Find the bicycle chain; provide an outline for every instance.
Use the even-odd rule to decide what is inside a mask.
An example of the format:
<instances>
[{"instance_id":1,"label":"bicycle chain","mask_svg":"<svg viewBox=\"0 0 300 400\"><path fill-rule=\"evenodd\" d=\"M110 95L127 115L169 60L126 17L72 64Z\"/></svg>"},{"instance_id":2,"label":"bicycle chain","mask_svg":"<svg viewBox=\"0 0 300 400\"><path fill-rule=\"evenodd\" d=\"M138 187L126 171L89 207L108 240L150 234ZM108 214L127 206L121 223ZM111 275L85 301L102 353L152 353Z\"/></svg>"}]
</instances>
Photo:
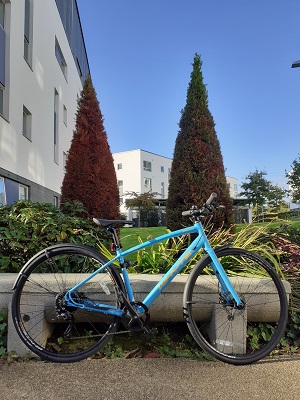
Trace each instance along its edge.
<instances>
[{"instance_id":1,"label":"bicycle chain","mask_svg":"<svg viewBox=\"0 0 300 400\"><path fill-rule=\"evenodd\" d=\"M107 335L108 336L120 335L121 334L129 333L132 331L128 330L125 330L127 331L120 331L113 333L102 334L96 335L92 335L76 337L66 338L69 340L75 340L82 339L95 338Z\"/></svg>"}]
</instances>

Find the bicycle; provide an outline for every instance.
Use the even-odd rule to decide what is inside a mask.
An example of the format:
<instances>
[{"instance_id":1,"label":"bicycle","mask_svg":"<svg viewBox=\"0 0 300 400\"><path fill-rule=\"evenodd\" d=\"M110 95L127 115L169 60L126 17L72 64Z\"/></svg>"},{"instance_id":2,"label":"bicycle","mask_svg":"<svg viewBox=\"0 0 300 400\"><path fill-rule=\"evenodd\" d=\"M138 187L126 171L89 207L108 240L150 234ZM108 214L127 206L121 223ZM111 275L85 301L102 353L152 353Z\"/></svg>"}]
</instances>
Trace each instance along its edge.
<instances>
[{"instance_id":1,"label":"bicycle","mask_svg":"<svg viewBox=\"0 0 300 400\"><path fill-rule=\"evenodd\" d=\"M287 323L288 301L283 283L271 265L257 254L228 245L212 250L200 219L216 211L214 192L201 209L193 208L182 213L194 220L192 225L147 241L126 250L122 249L115 227L133 222L95 219L95 223L112 233L112 245L116 255L110 260L94 248L76 244L58 244L40 251L26 263L19 274L13 287L12 316L16 330L27 347L43 359L54 362L73 362L82 360L93 355L104 347L113 335L124 331L118 331L121 322L126 332L143 332L150 336L154 333L149 324L149 307L172 280L202 248L205 253L189 273L183 295L183 315L192 336L200 347L215 358L228 363L239 365L253 363L270 354L282 337ZM141 302L135 300L128 273L129 262L124 258L130 254L168 239L192 234L196 236L167 272ZM265 340L258 340L254 332L264 320L268 322L269 337ZM263 292L273 292L268 295Z\"/></svg>"}]
</instances>

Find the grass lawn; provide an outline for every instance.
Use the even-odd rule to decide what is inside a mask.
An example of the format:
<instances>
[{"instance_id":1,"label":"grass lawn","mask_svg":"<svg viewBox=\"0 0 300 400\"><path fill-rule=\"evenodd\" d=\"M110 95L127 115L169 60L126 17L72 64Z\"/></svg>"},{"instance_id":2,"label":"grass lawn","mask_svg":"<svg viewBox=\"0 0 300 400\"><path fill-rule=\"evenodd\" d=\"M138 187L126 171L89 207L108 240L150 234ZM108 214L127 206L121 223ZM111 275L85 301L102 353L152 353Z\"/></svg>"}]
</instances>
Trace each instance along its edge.
<instances>
[{"instance_id":1,"label":"grass lawn","mask_svg":"<svg viewBox=\"0 0 300 400\"><path fill-rule=\"evenodd\" d=\"M155 238L168 232L166 227L155 227L139 228L133 227L135 228L120 228L120 235L121 241L124 250L139 244L138 237L142 239L143 243L151 238ZM283 224L291 225L296 228L300 228L300 217L298 217L291 220L271 222L271 223L267 222L263 223L257 223L253 222L252 226L269 226L270 230L276 228ZM236 224L236 231L239 232L242 228L246 226L246 224Z\"/></svg>"},{"instance_id":2,"label":"grass lawn","mask_svg":"<svg viewBox=\"0 0 300 400\"><path fill-rule=\"evenodd\" d=\"M163 235L163 234L167 233L167 229L168 228L160 226L162 227L158 227L136 228L137 227L129 228L121 228L120 231L120 236L121 242L123 246L123 250L125 250L129 248L139 244L138 238L139 236L142 240L144 242L150 239Z\"/></svg>"},{"instance_id":3,"label":"grass lawn","mask_svg":"<svg viewBox=\"0 0 300 400\"><path fill-rule=\"evenodd\" d=\"M273 229L277 228L281 225L284 224L293 226L295 228L299 228L300 226L300 218L298 217L297 217L290 220L283 220L271 222L267 222L261 223L263 222L257 223L253 222L252 225L255 226L267 226L270 228L268 229ZM247 224L237 224L236 227L236 231L238 232Z\"/></svg>"}]
</instances>

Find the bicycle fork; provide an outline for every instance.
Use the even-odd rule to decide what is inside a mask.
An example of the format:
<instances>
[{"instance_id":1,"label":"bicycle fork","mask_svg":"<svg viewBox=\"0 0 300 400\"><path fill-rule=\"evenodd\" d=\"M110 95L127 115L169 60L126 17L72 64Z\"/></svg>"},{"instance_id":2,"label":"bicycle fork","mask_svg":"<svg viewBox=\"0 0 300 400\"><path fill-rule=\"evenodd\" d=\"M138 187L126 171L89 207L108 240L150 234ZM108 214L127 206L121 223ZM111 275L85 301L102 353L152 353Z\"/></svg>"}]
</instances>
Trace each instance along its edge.
<instances>
[{"instance_id":1,"label":"bicycle fork","mask_svg":"<svg viewBox=\"0 0 300 400\"><path fill-rule=\"evenodd\" d=\"M238 309L244 309L244 303L242 299L238 295L236 291L230 281L226 273L215 252L210 245L205 246L205 251L210 257L212 261L211 265L215 275L219 282L221 287L220 298L220 303L226 305L232 305ZM228 245L224 247L229 247Z\"/></svg>"},{"instance_id":2,"label":"bicycle fork","mask_svg":"<svg viewBox=\"0 0 300 400\"><path fill-rule=\"evenodd\" d=\"M220 303L224 305L229 305L233 306L238 309L244 309L244 302L240 298L237 293L230 281L222 265L219 260L215 251L211 246L207 237L204 231L202 224L196 224L200 240L198 246L203 248L206 254L210 257L212 261L211 266L219 282L221 287L220 296ZM222 247L223 248L230 247L230 244Z\"/></svg>"}]
</instances>

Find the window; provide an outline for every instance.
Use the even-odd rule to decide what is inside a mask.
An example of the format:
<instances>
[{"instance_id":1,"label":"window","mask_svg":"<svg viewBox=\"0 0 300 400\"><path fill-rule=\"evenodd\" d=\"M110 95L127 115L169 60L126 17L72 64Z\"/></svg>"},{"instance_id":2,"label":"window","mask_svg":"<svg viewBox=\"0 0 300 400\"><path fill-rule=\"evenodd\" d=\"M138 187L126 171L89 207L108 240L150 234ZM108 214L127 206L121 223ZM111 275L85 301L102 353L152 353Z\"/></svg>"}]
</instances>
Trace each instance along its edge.
<instances>
[{"instance_id":1,"label":"window","mask_svg":"<svg viewBox=\"0 0 300 400\"><path fill-rule=\"evenodd\" d=\"M64 75L67 80L67 65L64 57L58 42L56 38L55 43L55 53L57 60Z\"/></svg>"},{"instance_id":2,"label":"window","mask_svg":"<svg viewBox=\"0 0 300 400\"><path fill-rule=\"evenodd\" d=\"M11 204L19 200L25 201L29 199L29 187L18 182L5 177L0 177L0 206Z\"/></svg>"},{"instance_id":3,"label":"window","mask_svg":"<svg viewBox=\"0 0 300 400\"><path fill-rule=\"evenodd\" d=\"M4 115L3 114L4 104L4 94L3 89L0 83L0 114Z\"/></svg>"},{"instance_id":4,"label":"window","mask_svg":"<svg viewBox=\"0 0 300 400\"><path fill-rule=\"evenodd\" d=\"M8 72L10 68L10 59L9 55L10 43L10 32L11 28L10 14L11 4L10 0L0 0L0 115L4 117L9 121L9 86L10 78Z\"/></svg>"},{"instance_id":5,"label":"window","mask_svg":"<svg viewBox=\"0 0 300 400\"><path fill-rule=\"evenodd\" d=\"M3 1L4 0L0 0L0 114L4 116L4 99L5 77L5 54L6 56L5 47L6 40L5 27L5 5Z\"/></svg>"},{"instance_id":6,"label":"window","mask_svg":"<svg viewBox=\"0 0 300 400\"><path fill-rule=\"evenodd\" d=\"M23 124L22 133L27 139L31 140L31 132L32 116L29 110L24 106L23 107Z\"/></svg>"},{"instance_id":7,"label":"window","mask_svg":"<svg viewBox=\"0 0 300 400\"><path fill-rule=\"evenodd\" d=\"M82 71L78 57L76 57L76 64L79 76L80 76L81 79L83 75L82 72Z\"/></svg>"},{"instance_id":8,"label":"window","mask_svg":"<svg viewBox=\"0 0 300 400\"><path fill-rule=\"evenodd\" d=\"M3 2L3 0L0 0L0 25L4 30L4 18L5 6Z\"/></svg>"},{"instance_id":9,"label":"window","mask_svg":"<svg viewBox=\"0 0 300 400\"><path fill-rule=\"evenodd\" d=\"M31 46L32 40L32 26L31 5L31 0L25 0L25 4L24 23L24 58L27 62L30 66L31 65L32 57L32 44Z\"/></svg>"},{"instance_id":10,"label":"window","mask_svg":"<svg viewBox=\"0 0 300 400\"><path fill-rule=\"evenodd\" d=\"M122 163L118 163L120 164L117 164L117 170L121 170L122 168Z\"/></svg>"},{"instance_id":11,"label":"window","mask_svg":"<svg viewBox=\"0 0 300 400\"><path fill-rule=\"evenodd\" d=\"M161 172L164 173L164 166L161 166Z\"/></svg>"},{"instance_id":12,"label":"window","mask_svg":"<svg viewBox=\"0 0 300 400\"><path fill-rule=\"evenodd\" d=\"M152 189L152 180L149 178L144 178L144 183L145 189L150 190Z\"/></svg>"},{"instance_id":13,"label":"window","mask_svg":"<svg viewBox=\"0 0 300 400\"><path fill-rule=\"evenodd\" d=\"M58 196L54 196L53 205L58 208L59 203L58 200Z\"/></svg>"},{"instance_id":14,"label":"window","mask_svg":"<svg viewBox=\"0 0 300 400\"><path fill-rule=\"evenodd\" d=\"M89 69L86 51L81 26L79 15L76 3L76 1L72 0L55 0L61 19L74 59L78 72L79 76L81 80L83 84L89 72ZM42 1L37 1L37 3L42 3Z\"/></svg>"},{"instance_id":15,"label":"window","mask_svg":"<svg viewBox=\"0 0 300 400\"><path fill-rule=\"evenodd\" d=\"M58 114L59 100L59 96L57 91L55 88L54 93L54 160L58 165L58 143L59 139L58 134L59 134L58 127Z\"/></svg>"},{"instance_id":16,"label":"window","mask_svg":"<svg viewBox=\"0 0 300 400\"><path fill-rule=\"evenodd\" d=\"M171 174L171 170L169 167L168 169L168 183L170 180Z\"/></svg>"},{"instance_id":17,"label":"window","mask_svg":"<svg viewBox=\"0 0 300 400\"><path fill-rule=\"evenodd\" d=\"M118 182L119 194L122 195L123 195L123 180L119 180Z\"/></svg>"},{"instance_id":18,"label":"window","mask_svg":"<svg viewBox=\"0 0 300 400\"><path fill-rule=\"evenodd\" d=\"M28 187L24 185L20 184L19 185L19 200L25 201L28 200Z\"/></svg>"},{"instance_id":19,"label":"window","mask_svg":"<svg viewBox=\"0 0 300 400\"><path fill-rule=\"evenodd\" d=\"M6 196L5 191L4 178L2 177L0 177L0 206L2 206L6 205Z\"/></svg>"},{"instance_id":20,"label":"window","mask_svg":"<svg viewBox=\"0 0 300 400\"><path fill-rule=\"evenodd\" d=\"M150 171L151 173L151 162L147 161L143 161L143 169L146 171Z\"/></svg>"},{"instance_id":21,"label":"window","mask_svg":"<svg viewBox=\"0 0 300 400\"><path fill-rule=\"evenodd\" d=\"M119 199L119 205L123 205L124 201L124 200L121 196Z\"/></svg>"},{"instance_id":22,"label":"window","mask_svg":"<svg viewBox=\"0 0 300 400\"><path fill-rule=\"evenodd\" d=\"M68 153L64 152L63 153L63 167L64 171L66 170L66 166L68 158Z\"/></svg>"},{"instance_id":23,"label":"window","mask_svg":"<svg viewBox=\"0 0 300 400\"><path fill-rule=\"evenodd\" d=\"M165 194L165 187L164 182L161 182L161 197L164 198Z\"/></svg>"},{"instance_id":24,"label":"window","mask_svg":"<svg viewBox=\"0 0 300 400\"><path fill-rule=\"evenodd\" d=\"M67 125L67 109L65 105L63 105L63 121L65 125L66 127Z\"/></svg>"}]
</instances>

